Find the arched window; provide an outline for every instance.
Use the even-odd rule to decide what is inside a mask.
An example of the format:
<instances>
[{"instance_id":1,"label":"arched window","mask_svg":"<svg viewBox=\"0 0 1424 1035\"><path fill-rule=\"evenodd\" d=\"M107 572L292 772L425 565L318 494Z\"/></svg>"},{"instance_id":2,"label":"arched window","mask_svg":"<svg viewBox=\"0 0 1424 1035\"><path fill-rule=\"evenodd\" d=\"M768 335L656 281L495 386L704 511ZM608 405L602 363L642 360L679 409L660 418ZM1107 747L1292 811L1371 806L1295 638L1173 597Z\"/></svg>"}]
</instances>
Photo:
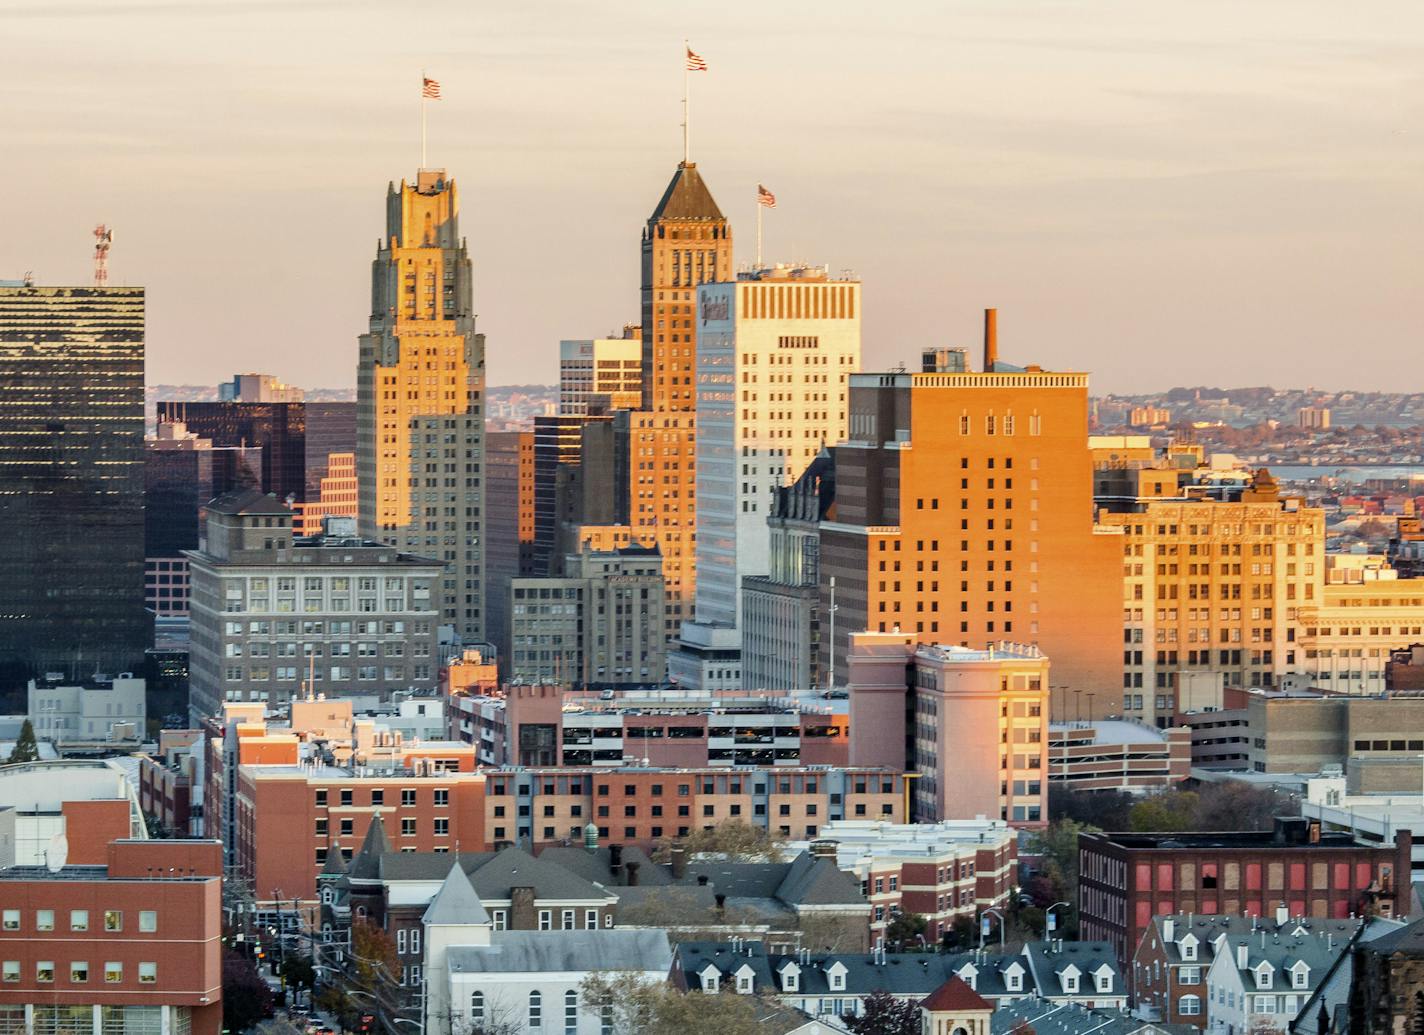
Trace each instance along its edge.
<instances>
[{"instance_id":1,"label":"arched window","mask_svg":"<svg viewBox=\"0 0 1424 1035\"><path fill-rule=\"evenodd\" d=\"M578 993L576 989L570 989L565 992L564 1001L564 1027L565 1035L577 1035L578 1023Z\"/></svg>"},{"instance_id":2,"label":"arched window","mask_svg":"<svg viewBox=\"0 0 1424 1035\"><path fill-rule=\"evenodd\" d=\"M1196 995L1186 995L1179 998L1178 1011L1179 1015L1184 1016L1198 1016L1201 1012L1201 1004L1200 997Z\"/></svg>"},{"instance_id":3,"label":"arched window","mask_svg":"<svg viewBox=\"0 0 1424 1035\"><path fill-rule=\"evenodd\" d=\"M528 1028L533 1029L542 1029L542 994L536 990L530 992L528 1007Z\"/></svg>"},{"instance_id":4,"label":"arched window","mask_svg":"<svg viewBox=\"0 0 1424 1035\"><path fill-rule=\"evenodd\" d=\"M471 1007L470 1011L472 1024L479 1025L483 1023L485 1019L485 994L481 991L474 991L471 995Z\"/></svg>"}]
</instances>

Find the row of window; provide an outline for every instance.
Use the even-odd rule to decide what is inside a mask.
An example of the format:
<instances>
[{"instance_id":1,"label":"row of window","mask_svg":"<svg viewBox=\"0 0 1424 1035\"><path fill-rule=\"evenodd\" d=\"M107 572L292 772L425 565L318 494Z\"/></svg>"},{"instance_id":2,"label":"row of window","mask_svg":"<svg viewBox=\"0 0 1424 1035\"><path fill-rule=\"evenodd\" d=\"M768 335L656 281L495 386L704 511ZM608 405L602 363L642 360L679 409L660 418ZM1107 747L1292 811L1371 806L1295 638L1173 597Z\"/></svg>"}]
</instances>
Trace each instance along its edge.
<instances>
[{"instance_id":1,"label":"row of window","mask_svg":"<svg viewBox=\"0 0 1424 1035\"><path fill-rule=\"evenodd\" d=\"M417 806L418 788L401 788L400 806L409 807ZM449 788L434 788L433 793L433 804L438 807L449 806ZM371 788L369 802L370 806L380 806L385 804L385 788ZM354 806L354 788L340 788L339 793L340 806ZM329 804L329 791L325 788L318 788L315 792L315 806L324 807ZM453 769L457 763L451 760L442 766L442 760L435 760L436 768Z\"/></svg>"},{"instance_id":2,"label":"row of window","mask_svg":"<svg viewBox=\"0 0 1424 1035\"><path fill-rule=\"evenodd\" d=\"M0 964L0 980L4 983L17 983L21 981L21 961L7 960ZM115 984L124 982L124 964L118 961L108 961L103 964L104 984ZM69 965L69 983L81 984L89 982L90 964L86 961L72 961ZM54 983L56 968L54 961L37 961L35 965L35 982L43 984ZM155 984L157 980L157 962L141 962L136 965L140 984Z\"/></svg>"},{"instance_id":3,"label":"row of window","mask_svg":"<svg viewBox=\"0 0 1424 1035\"><path fill-rule=\"evenodd\" d=\"M53 909L35 910L33 929L37 932L51 932L56 930L56 915ZM21 931L23 922L22 911L18 909L5 909L0 916L0 929L7 931ZM90 927L90 911L85 909L69 910L69 931L88 931ZM120 932L124 930L124 913L120 910L105 910L103 914L103 930L107 932ZM138 914L138 930L143 933L154 933L157 929L157 912L152 910L140 910Z\"/></svg>"}]
</instances>

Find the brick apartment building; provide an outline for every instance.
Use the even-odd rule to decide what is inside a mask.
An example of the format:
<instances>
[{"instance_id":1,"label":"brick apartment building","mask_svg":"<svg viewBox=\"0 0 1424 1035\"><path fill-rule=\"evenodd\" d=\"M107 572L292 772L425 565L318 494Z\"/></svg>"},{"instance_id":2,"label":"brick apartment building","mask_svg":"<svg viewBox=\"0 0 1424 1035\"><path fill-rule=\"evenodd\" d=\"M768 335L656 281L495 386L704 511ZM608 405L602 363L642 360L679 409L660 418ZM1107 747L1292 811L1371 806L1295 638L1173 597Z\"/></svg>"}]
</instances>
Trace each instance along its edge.
<instances>
[{"instance_id":1,"label":"brick apartment building","mask_svg":"<svg viewBox=\"0 0 1424 1035\"><path fill-rule=\"evenodd\" d=\"M67 863L53 871L47 866L19 865L0 870L0 1029L8 1033L121 1035L218 1035L222 1028L221 929L221 847L212 841L144 841L127 839L109 842L103 864Z\"/></svg>"},{"instance_id":2,"label":"brick apartment building","mask_svg":"<svg viewBox=\"0 0 1424 1035\"><path fill-rule=\"evenodd\" d=\"M1080 873L1078 894L1081 938L1112 942L1123 961L1134 951L1154 916L1187 913L1269 916L1283 902L1292 917L1343 919L1371 910L1385 916L1407 913L1412 839L1409 831L1399 831L1393 844L1374 844L1343 833L1322 833L1318 820L1279 817L1272 832L1206 833L1092 833L1079 836Z\"/></svg>"},{"instance_id":3,"label":"brick apartment building","mask_svg":"<svg viewBox=\"0 0 1424 1035\"><path fill-rule=\"evenodd\" d=\"M581 772L559 769L502 770L486 772L484 833L494 846L506 841L539 847L582 839L586 825L595 824L601 841L645 847L729 820L741 820L787 838L815 838L823 824L840 819L876 819L906 822L908 783L902 772L876 767L825 768L677 769L629 767Z\"/></svg>"}]
</instances>

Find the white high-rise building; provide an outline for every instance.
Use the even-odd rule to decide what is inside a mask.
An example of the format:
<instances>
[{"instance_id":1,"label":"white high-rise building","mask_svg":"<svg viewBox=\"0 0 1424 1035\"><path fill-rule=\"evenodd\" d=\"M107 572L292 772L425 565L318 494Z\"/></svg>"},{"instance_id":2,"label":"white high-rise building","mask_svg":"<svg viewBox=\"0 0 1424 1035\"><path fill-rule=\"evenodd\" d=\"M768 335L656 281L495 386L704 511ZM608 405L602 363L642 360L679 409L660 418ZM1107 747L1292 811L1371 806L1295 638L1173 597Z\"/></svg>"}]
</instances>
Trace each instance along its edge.
<instances>
[{"instance_id":1,"label":"white high-rise building","mask_svg":"<svg viewBox=\"0 0 1424 1035\"><path fill-rule=\"evenodd\" d=\"M625 337L560 341L560 414L588 414L590 396L600 395L608 396L608 409L636 409L641 405L642 382L642 345L638 326L625 327Z\"/></svg>"},{"instance_id":2,"label":"white high-rise building","mask_svg":"<svg viewBox=\"0 0 1424 1035\"><path fill-rule=\"evenodd\" d=\"M670 658L669 672L681 685L707 689L740 687L740 585L742 577L768 574L770 564L767 520L776 488L793 483L823 448L846 438L849 375L861 369L861 284L858 280L832 278L825 267L778 266L742 272L735 282L704 285L698 289L696 482L698 507L695 621L683 623L682 642Z\"/></svg>"}]
</instances>

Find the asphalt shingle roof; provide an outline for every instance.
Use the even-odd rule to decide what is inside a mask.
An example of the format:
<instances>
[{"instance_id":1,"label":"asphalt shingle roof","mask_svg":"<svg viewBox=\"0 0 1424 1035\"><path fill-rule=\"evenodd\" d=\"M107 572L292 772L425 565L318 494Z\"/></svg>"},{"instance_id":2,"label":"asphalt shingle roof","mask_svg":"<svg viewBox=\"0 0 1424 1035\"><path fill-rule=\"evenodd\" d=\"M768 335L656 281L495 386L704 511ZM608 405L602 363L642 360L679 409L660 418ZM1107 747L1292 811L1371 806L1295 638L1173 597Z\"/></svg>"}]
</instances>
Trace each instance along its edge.
<instances>
[{"instance_id":1,"label":"asphalt shingle roof","mask_svg":"<svg viewBox=\"0 0 1424 1035\"><path fill-rule=\"evenodd\" d=\"M673 955L666 933L660 930L640 929L627 930L601 929L570 931L513 931L493 932L490 946L465 946L449 948L447 956L450 973L548 973L602 971L652 971L666 973L670 968Z\"/></svg>"}]
</instances>

